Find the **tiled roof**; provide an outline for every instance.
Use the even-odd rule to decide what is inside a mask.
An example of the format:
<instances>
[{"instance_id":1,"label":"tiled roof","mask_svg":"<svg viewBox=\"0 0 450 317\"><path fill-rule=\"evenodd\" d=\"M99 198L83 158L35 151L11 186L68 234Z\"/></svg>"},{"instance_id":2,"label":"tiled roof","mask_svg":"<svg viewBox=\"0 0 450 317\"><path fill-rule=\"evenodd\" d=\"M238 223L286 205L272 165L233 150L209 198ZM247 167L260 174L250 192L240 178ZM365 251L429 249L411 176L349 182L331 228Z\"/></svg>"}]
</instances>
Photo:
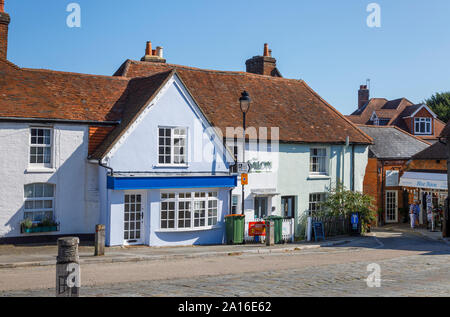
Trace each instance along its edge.
<instances>
[{"instance_id":1,"label":"tiled roof","mask_svg":"<svg viewBox=\"0 0 450 317\"><path fill-rule=\"evenodd\" d=\"M362 108L357 110L347 117L353 122L357 124L370 124L370 119L374 111L378 117L392 120L396 118L406 107L413 105L410 101L405 98L398 99L390 101L384 98L373 98Z\"/></svg>"},{"instance_id":2,"label":"tiled roof","mask_svg":"<svg viewBox=\"0 0 450 317\"><path fill-rule=\"evenodd\" d=\"M366 135L340 113L327 103L303 81L297 80L258 75L242 72L231 72L207 70L162 63L142 62L127 60L114 75L128 77L136 77L147 76L168 70L175 69L197 103L213 125L221 129L225 135L226 127L239 127L242 121L242 115L238 101L242 91L248 91L252 99L251 107L247 117L247 126L256 128L263 127L276 127L280 127L280 139L285 142L326 143L344 143L348 135L351 143L370 144L372 139Z\"/></svg>"},{"instance_id":3,"label":"tiled roof","mask_svg":"<svg viewBox=\"0 0 450 317\"><path fill-rule=\"evenodd\" d=\"M429 147L429 143L418 138L394 126L361 126L358 127L374 139L374 144L369 146L371 156L381 159L408 159L417 153Z\"/></svg>"},{"instance_id":4,"label":"tiled roof","mask_svg":"<svg viewBox=\"0 0 450 317\"><path fill-rule=\"evenodd\" d=\"M442 131L440 135L441 137L446 138L450 137L450 122L449 122Z\"/></svg>"},{"instance_id":5,"label":"tiled roof","mask_svg":"<svg viewBox=\"0 0 450 317\"><path fill-rule=\"evenodd\" d=\"M433 145L418 153L413 156L412 159L423 160L431 159L432 160L446 160L448 157L446 145L443 144L439 142L437 142L433 144Z\"/></svg>"},{"instance_id":6,"label":"tiled roof","mask_svg":"<svg viewBox=\"0 0 450 317\"><path fill-rule=\"evenodd\" d=\"M20 69L12 63L1 61L0 66L0 117L19 118L61 119L79 121L115 121L120 119L124 104L121 99L130 81L125 78L89 75L43 70Z\"/></svg>"}]
</instances>

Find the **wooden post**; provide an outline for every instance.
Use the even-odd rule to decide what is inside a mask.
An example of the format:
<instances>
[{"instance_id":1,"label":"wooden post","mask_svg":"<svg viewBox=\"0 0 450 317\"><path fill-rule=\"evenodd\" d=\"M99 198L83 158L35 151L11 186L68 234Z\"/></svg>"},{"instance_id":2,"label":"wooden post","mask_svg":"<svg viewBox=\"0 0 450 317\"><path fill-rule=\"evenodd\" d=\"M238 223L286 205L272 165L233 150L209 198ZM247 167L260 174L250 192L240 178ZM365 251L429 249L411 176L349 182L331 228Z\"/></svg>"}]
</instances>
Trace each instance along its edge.
<instances>
[{"instance_id":1,"label":"wooden post","mask_svg":"<svg viewBox=\"0 0 450 317\"><path fill-rule=\"evenodd\" d=\"M79 259L78 250L79 238L75 237L58 238L58 252L56 268L56 297L79 297L79 291L81 283L80 276Z\"/></svg>"},{"instance_id":2,"label":"wooden post","mask_svg":"<svg viewBox=\"0 0 450 317\"><path fill-rule=\"evenodd\" d=\"M95 240L95 256L104 256L105 254L105 225L96 225Z\"/></svg>"}]
</instances>

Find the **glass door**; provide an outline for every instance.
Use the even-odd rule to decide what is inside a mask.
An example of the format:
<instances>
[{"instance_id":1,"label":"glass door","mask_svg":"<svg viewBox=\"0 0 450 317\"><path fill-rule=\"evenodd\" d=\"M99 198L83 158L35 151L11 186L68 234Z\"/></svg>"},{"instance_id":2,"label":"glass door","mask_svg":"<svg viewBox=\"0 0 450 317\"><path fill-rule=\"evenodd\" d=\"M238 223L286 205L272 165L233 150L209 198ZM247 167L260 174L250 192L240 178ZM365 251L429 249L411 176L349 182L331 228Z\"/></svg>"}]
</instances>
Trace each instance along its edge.
<instances>
[{"instance_id":1,"label":"glass door","mask_svg":"<svg viewBox=\"0 0 450 317\"><path fill-rule=\"evenodd\" d=\"M139 193L126 193L124 199L124 238L125 244L143 244L143 235L142 233L143 229L144 214L143 203L143 195Z\"/></svg>"},{"instance_id":2,"label":"glass door","mask_svg":"<svg viewBox=\"0 0 450 317\"><path fill-rule=\"evenodd\" d=\"M268 214L268 197L255 197L255 218L263 218L267 216Z\"/></svg>"},{"instance_id":3,"label":"glass door","mask_svg":"<svg viewBox=\"0 0 450 317\"><path fill-rule=\"evenodd\" d=\"M386 206L385 215L386 223L394 223L398 222L398 202L397 191L386 191Z\"/></svg>"}]
</instances>

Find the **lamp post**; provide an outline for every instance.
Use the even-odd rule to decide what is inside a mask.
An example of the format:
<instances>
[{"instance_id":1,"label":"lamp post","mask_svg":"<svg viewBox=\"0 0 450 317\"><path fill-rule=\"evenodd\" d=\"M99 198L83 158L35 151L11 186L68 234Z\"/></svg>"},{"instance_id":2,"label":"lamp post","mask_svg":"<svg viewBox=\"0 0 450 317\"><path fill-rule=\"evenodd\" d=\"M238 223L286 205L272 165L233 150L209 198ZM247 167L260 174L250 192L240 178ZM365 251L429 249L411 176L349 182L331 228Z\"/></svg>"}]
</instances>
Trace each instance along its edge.
<instances>
[{"instance_id":1,"label":"lamp post","mask_svg":"<svg viewBox=\"0 0 450 317\"><path fill-rule=\"evenodd\" d=\"M243 91L239 100L240 104L240 107L243 114L243 163L245 163L245 149L246 141L245 143L246 131L245 133L246 127L246 114L249 110L251 101L251 99L247 91ZM244 203L245 199L244 184L241 183L242 189L242 214L244 214L245 210Z\"/></svg>"}]
</instances>

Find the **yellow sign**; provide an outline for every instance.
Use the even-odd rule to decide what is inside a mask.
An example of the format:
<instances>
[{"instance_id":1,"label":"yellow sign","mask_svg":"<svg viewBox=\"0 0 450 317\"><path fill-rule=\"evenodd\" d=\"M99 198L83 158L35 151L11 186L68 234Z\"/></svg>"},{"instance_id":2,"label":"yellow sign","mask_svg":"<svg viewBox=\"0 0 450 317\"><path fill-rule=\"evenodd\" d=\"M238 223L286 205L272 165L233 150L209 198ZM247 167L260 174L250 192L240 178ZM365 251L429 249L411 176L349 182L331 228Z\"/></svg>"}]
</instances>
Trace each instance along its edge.
<instances>
[{"instance_id":1,"label":"yellow sign","mask_svg":"<svg viewBox=\"0 0 450 317\"><path fill-rule=\"evenodd\" d=\"M241 174L241 185L248 185L248 174Z\"/></svg>"}]
</instances>

